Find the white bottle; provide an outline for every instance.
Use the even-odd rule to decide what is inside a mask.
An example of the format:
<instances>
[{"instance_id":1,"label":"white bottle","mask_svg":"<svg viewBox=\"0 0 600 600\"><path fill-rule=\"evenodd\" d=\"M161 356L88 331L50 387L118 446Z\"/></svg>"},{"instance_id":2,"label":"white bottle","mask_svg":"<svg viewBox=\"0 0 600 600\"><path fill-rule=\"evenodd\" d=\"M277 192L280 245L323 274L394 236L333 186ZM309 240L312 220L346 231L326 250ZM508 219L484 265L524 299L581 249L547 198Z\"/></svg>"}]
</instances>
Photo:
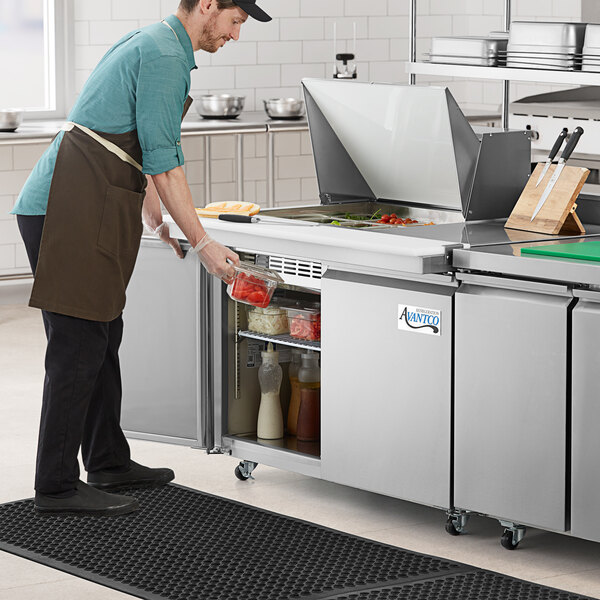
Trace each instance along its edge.
<instances>
[{"instance_id":1,"label":"white bottle","mask_svg":"<svg viewBox=\"0 0 600 600\"><path fill-rule=\"evenodd\" d=\"M273 346L270 341L266 351L261 352L262 360L262 364L258 371L258 375L261 392L261 399L258 416L257 431L257 437L264 439L278 439L284 436L283 418L280 400L280 388L282 380L282 369L278 362L279 352L273 350Z\"/></svg>"}]
</instances>

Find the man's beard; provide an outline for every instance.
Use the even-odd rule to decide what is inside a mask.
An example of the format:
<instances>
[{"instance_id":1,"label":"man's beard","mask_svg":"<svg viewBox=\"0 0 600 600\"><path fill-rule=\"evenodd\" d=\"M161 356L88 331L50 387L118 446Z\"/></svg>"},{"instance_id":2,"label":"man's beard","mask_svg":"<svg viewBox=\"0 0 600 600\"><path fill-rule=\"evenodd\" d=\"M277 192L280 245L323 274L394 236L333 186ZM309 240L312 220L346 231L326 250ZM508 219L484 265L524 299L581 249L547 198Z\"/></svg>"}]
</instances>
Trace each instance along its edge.
<instances>
[{"instance_id":1,"label":"man's beard","mask_svg":"<svg viewBox=\"0 0 600 600\"><path fill-rule=\"evenodd\" d=\"M222 47L222 42L227 40L227 38L223 36L214 36L212 32L216 22L216 15L212 15L206 24L203 29L199 42L199 48L210 53L214 53Z\"/></svg>"}]
</instances>

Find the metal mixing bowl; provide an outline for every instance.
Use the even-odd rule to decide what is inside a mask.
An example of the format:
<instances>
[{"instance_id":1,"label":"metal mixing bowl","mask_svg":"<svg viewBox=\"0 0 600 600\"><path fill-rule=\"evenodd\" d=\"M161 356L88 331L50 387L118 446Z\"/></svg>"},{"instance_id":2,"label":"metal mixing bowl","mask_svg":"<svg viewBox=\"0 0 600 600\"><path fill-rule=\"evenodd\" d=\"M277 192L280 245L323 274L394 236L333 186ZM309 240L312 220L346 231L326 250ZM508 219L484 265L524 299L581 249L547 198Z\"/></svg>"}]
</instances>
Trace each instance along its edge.
<instances>
[{"instance_id":1,"label":"metal mixing bowl","mask_svg":"<svg viewBox=\"0 0 600 600\"><path fill-rule=\"evenodd\" d=\"M304 101L293 98L272 98L274 99L264 100L264 106L268 116L274 119L300 119L304 114Z\"/></svg>"},{"instance_id":2,"label":"metal mixing bowl","mask_svg":"<svg viewBox=\"0 0 600 600\"><path fill-rule=\"evenodd\" d=\"M10 132L15 131L22 121L23 115L22 111L14 109L0 109L0 132Z\"/></svg>"},{"instance_id":3,"label":"metal mixing bowl","mask_svg":"<svg viewBox=\"0 0 600 600\"><path fill-rule=\"evenodd\" d=\"M205 118L214 118L223 119L234 118L240 115L244 107L245 96L235 96L228 94L223 94L219 95L202 95L196 103L196 109L199 115Z\"/></svg>"}]
</instances>

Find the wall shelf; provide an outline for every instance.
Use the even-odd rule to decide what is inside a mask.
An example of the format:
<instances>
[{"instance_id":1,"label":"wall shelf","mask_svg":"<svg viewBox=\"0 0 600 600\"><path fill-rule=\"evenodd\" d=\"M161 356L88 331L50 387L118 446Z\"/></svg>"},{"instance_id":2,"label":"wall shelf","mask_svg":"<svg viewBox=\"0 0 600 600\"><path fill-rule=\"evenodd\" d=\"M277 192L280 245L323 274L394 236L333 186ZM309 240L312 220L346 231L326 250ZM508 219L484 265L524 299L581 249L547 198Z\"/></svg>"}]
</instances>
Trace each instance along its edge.
<instances>
[{"instance_id":1,"label":"wall shelf","mask_svg":"<svg viewBox=\"0 0 600 600\"><path fill-rule=\"evenodd\" d=\"M428 62L409 62L406 66L406 72L411 75L424 75L467 78L472 79L484 79L508 81L515 81L577 85L600 85L600 73L577 71L567 71L513 68L509 67L489 67L465 65L432 63Z\"/></svg>"}]
</instances>

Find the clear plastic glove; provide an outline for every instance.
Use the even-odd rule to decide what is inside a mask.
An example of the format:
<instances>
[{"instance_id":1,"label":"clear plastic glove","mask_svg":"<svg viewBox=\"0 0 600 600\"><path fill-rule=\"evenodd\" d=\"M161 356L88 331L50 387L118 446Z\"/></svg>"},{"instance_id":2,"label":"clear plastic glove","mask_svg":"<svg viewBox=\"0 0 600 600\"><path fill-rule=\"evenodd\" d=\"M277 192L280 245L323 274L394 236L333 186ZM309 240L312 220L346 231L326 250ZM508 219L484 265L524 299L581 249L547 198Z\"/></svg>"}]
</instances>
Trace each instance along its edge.
<instances>
[{"instance_id":1,"label":"clear plastic glove","mask_svg":"<svg viewBox=\"0 0 600 600\"><path fill-rule=\"evenodd\" d=\"M206 234L202 239L190 252L198 254L200 260L210 275L216 276L226 283L230 283L233 279L235 271L232 265L239 265L240 260L237 254L221 244L215 241Z\"/></svg>"},{"instance_id":2,"label":"clear plastic glove","mask_svg":"<svg viewBox=\"0 0 600 600\"><path fill-rule=\"evenodd\" d=\"M144 226L146 230L155 235L162 241L169 245L173 250L178 257L179 258L183 258L184 254L179 243L177 239L170 237L169 231L169 227L167 223L163 222L155 229L144 223Z\"/></svg>"}]
</instances>

